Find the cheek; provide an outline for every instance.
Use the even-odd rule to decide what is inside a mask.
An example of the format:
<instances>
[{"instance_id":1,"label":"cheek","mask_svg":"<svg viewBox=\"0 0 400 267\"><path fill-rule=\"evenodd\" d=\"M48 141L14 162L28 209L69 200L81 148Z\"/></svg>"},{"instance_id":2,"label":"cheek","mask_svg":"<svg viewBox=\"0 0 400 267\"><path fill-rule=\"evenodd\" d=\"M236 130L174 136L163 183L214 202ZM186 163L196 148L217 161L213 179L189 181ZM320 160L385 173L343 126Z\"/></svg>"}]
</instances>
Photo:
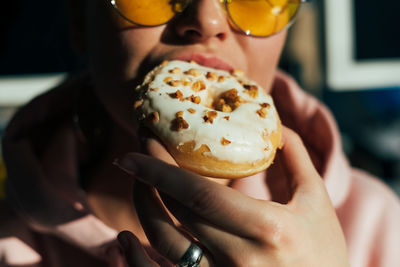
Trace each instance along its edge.
<instances>
[{"instance_id":1,"label":"cheek","mask_svg":"<svg viewBox=\"0 0 400 267\"><path fill-rule=\"evenodd\" d=\"M90 9L89 18L87 25L88 34L87 47L91 70L96 93L100 99L117 121L127 122L131 120L130 108L132 101L133 90L138 82L134 80L141 64L158 42L162 31L162 27L152 28L129 28L121 29L117 27L110 12L110 8L99 3L106 1L93 1L94 7Z\"/></svg>"},{"instance_id":2,"label":"cheek","mask_svg":"<svg viewBox=\"0 0 400 267\"><path fill-rule=\"evenodd\" d=\"M106 1L99 1L92 10L88 24L88 46L89 58L94 76L101 86L108 85L114 86L130 79L136 76L139 65L158 42L162 31L162 27L152 28L135 28L131 25L122 27L116 18L119 18L113 9L103 3L103 4L98 3Z\"/></svg>"},{"instance_id":3,"label":"cheek","mask_svg":"<svg viewBox=\"0 0 400 267\"><path fill-rule=\"evenodd\" d=\"M123 71L127 79L131 79L132 77L136 77L141 66L141 64L145 63L149 56L154 53L154 51L158 49L161 37L164 27L156 27L152 28L145 28L129 29L121 32L120 35L121 48L124 54L124 69Z\"/></svg>"},{"instance_id":4,"label":"cheek","mask_svg":"<svg viewBox=\"0 0 400 267\"><path fill-rule=\"evenodd\" d=\"M268 38L248 38L247 43L244 47L245 53L247 57L247 62L248 76L256 81L261 85L267 90L269 91L272 84L279 60L285 43L286 37L286 32L283 32Z\"/></svg>"}]
</instances>

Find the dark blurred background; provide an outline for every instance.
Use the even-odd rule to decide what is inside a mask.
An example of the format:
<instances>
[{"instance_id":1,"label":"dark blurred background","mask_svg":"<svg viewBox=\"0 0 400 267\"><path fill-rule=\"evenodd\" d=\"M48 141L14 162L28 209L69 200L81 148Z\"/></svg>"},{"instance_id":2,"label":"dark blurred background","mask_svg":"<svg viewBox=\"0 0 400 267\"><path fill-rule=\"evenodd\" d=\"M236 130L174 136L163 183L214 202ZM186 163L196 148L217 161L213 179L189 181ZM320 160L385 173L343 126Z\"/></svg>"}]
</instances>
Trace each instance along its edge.
<instances>
[{"instance_id":1,"label":"dark blurred background","mask_svg":"<svg viewBox=\"0 0 400 267\"><path fill-rule=\"evenodd\" d=\"M0 13L1 37L0 44L0 75L12 75L31 74L54 73L74 70L78 65L78 61L70 46L66 10L66 4L64 0L58 1L46 0L40 1L18 0L4 1Z\"/></svg>"},{"instance_id":2,"label":"dark blurred background","mask_svg":"<svg viewBox=\"0 0 400 267\"><path fill-rule=\"evenodd\" d=\"M398 11L400 7L400 2L395 0L382 0L378 2L373 0L320 0L305 5L291 31L283 60L283 67L294 76L305 89L319 98L329 106L337 120L341 131L344 149L352 165L368 171L381 178L391 186L400 194L400 33Z\"/></svg>"},{"instance_id":3,"label":"dark blurred background","mask_svg":"<svg viewBox=\"0 0 400 267\"><path fill-rule=\"evenodd\" d=\"M280 67L294 76L304 89L319 98L329 106L337 120L342 134L344 150L354 166L364 169L380 177L400 193L400 30L397 13L400 8L400 1L394 0L315 0L303 5L294 25L290 30L288 42L281 60ZM19 1L4 1L0 12L0 136L9 119L17 108L38 93L48 89L61 81L67 73L84 67L81 61L74 54L69 42L65 0L59 1L44 0L40 1L17 0ZM0 180L2 171L0 165Z\"/></svg>"}]
</instances>

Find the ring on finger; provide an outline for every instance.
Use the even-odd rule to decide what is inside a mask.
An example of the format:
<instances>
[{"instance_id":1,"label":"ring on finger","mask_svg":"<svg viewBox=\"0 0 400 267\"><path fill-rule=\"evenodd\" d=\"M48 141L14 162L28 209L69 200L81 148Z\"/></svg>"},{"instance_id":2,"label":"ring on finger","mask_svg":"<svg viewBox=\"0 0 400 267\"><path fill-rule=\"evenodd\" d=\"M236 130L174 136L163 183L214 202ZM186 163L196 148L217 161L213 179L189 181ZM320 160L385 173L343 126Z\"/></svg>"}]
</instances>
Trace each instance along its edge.
<instances>
[{"instance_id":1,"label":"ring on finger","mask_svg":"<svg viewBox=\"0 0 400 267\"><path fill-rule=\"evenodd\" d=\"M199 265L203 255L203 251L202 250L199 246L194 243L191 243L191 244L184 254L180 259L176 267L198 267L201 265Z\"/></svg>"}]
</instances>

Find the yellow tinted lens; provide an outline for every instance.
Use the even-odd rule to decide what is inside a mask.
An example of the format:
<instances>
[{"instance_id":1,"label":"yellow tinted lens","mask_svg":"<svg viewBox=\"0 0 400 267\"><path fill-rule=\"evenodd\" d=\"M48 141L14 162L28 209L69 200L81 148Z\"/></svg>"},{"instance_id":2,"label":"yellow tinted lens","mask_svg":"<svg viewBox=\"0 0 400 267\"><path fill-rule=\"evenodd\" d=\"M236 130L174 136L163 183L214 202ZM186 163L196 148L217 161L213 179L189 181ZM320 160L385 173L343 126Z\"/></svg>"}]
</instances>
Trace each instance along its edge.
<instances>
[{"instance_id":1,"label":"yellow tinted lens","mask_svg":"<svg viewBox=\"0 0 400 267\"><path fill-rule=\"evenodd\" d=\"M188 2L187 0L115 0L114 5L123 17L124 17L135 24L143 26L154 26L163 24L167 22L172 19L176 12L182 12L186 6Z\"/></svg>"},{"instance_id":2,"label":"yellow tinted lens","mask_svg":"<svg viewBox=\"0 0 400 267\"><path fill-rule=\"evenodd\" d=\"M296 13L300 4L300 0L228 0L227 7L230 18L230 21L233 26L243 31L247 34L258 36L268 36L277 33L286 27L290 22Z\"/></svg>"}]
</instances>

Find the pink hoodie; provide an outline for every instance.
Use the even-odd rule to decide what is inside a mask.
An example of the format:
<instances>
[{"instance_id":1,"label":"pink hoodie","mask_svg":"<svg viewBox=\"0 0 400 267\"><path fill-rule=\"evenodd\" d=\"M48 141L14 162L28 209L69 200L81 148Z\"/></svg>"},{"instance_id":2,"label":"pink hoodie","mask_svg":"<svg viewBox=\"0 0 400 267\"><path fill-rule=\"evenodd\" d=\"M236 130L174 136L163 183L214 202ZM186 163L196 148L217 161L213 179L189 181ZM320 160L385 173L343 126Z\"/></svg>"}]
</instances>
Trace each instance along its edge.
<instances>
[{"instance_id":1,"label":"pink hoodie","mask_svg":"<svg viewBox=\"0 0 400 267\"><path fill-rule=\"evenodd\" d=\"M106 225L92 214L78 181L78 171L85 159L82 152L85 148L75 131L73 122L74 108L74 94L78 91L89 91L88 78L84 76L73 79L44 95L39 97L21 109L10 124L3 140L3 146L8 175L6 183L7 199L0 202L0 266L35 266L48 267L71 266L125 266L115 241L117 232ZM283 73L278 72L272 93L283 123L300 134L311 156L316 167L324 180L342 226L347 242L351 266L356 267L400 267L400 202L394 193L379 180L359 170L351 169L341 149L340 135L329 111L315 99L302 91L294 81ZM255 198L270 199L269 191L264 178L247 178L235 181L233 187L242 192ZM160 259L155 251L148 247L149 253L155 258Z\"/></svg>"}]
</instances>

